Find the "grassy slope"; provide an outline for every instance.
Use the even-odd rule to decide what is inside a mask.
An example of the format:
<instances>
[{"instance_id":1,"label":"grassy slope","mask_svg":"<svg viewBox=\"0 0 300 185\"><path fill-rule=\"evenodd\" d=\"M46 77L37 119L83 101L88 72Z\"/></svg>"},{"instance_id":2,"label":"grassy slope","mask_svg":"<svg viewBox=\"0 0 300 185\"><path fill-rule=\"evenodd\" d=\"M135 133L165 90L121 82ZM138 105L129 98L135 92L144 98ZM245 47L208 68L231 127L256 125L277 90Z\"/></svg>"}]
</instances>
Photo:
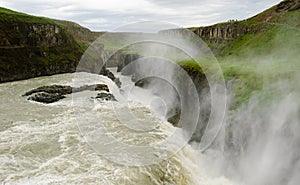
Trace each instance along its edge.
<instances>
[{"instance_id":1,"label":"grassy slope","mask_svg":"<svg viewBox=\"0 0 300 185\"><path fill-rule=\"evenodd\" d=\"M4 8L0 7L0 19L1 21L14 22L34 23L49 23L54 24L54 21L51 19L43 17L32 16L24 13L18 12Z\"/></svg>"},{"instance_id":2,"label":"grassy slope","mask_svg":"<svg viewBox=\"0 0 300 185\"><path fill-rule=\"evenodd\" d=\"M299 63L300 54L299 50L300 46L300 9L288 12L274 13L274 7L273 7L254 17L247 20L237 22L236 24L243 24L250 28L260 30L256 33L247 34L221 45L208 45L214 49L221 49L219 55L216 55L217 58L223 71L224 77L227 82L231 80L236 80L236 85L233 91L235 96L232 106L233 109L238 107L249 99L254 94L263 88L264 84L269 83L280 78L288 78L299 72L300 68L300 61ZM191 65L194 69L195 66L192 61L186 61L184 65L187 66ZM268 22L264 21L268 18Z\"/></svg>"},{"instance_id":3,"label":"grassy slope","mask_svg":"<svg viewBox=\"0 0 300 185\"><path fill-rule=\"evenodd\" d=\"M76 23L68 21L60 20L53 20L55 23L59 25L65 29L74 37L76 41L84 50L87 49L89 45L93 42L100 36L106 32L93 32L86 28Z\"/></svg>"}]
</instances>

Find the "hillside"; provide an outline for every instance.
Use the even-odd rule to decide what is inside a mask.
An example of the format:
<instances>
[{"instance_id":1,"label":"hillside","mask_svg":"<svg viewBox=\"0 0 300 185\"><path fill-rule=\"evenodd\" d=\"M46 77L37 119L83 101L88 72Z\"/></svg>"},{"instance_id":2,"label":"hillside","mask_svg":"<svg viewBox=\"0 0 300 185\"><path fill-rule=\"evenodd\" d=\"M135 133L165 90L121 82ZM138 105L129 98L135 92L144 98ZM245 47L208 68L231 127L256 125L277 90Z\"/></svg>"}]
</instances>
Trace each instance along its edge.
<instances>
[{"instance_id":1,"label":"hillside","mask_svg":"<svg viewBox=\"0 0 300 185\"><path fill-rule=\"evenodd\" d=\"M255 16L245 20L222 23L207 27L189 28L206 42L217 58L223 71L224 77L227 83L235 81L235 86L233 90L235 97L231 107L236 108L249 100L250 97L262 89L264 85L279 79L284 80L298 73L300 69L300 64L299 62L300 54L299 50L300 46L300 0L286 0ZM186 61L185 66L191 65L194 61Z\"/></svg>"},{"instance_id":2,"label":"hillside","mask_svg":"<svg viewBox=\"0 0 300 185\"><path fill-rule=\"evenodd\" d=\"M81 44L85 47L87 47L100 36L106 32L94 32L84 27L83 27L76 23L68 21L60 20L54 20L54 22L62 27L73 36L76 41Z\"/></svg>"},{"instance_id":3,"label":"hillside","mask_svg":"<svg viewBox=\"0 0 300 185\"><path fill-rule=\"evenodd\" d=\"M251 18L240 21L231 21L206 27L194 27L189 29L206 41L216 56L221 59L230 55L242 55L245 50L256 49L257 52L265 54L270 49L274 49L269 44L278 36L284 36L280 32L291 32L292 36L300 30L300 0L286 0ZM291 34L286 33L287 36Z\"/></svg>"},{"instance_id":4,"label":"hillside","mask_svg":"<svg viewBox=\"0 0 300 185\"><path fill-rule=\"evenodd\" d=\"M56 74L61 73L74 72L79 61L88 44L97 38L100 33L95 33L74 23L66 21L53 20L48 18L32 16L3 8L0 8L0 82L10 81L23 79L40 76Z\"/></svg>"}]
</instances>

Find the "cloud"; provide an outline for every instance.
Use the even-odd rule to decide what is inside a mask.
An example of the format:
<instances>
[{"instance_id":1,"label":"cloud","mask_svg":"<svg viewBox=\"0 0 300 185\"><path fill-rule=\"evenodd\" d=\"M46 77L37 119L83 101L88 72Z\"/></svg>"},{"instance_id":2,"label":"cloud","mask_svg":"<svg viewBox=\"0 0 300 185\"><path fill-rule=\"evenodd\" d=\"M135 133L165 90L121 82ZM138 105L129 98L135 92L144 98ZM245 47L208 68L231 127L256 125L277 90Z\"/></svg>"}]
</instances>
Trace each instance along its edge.
<instances>
[{"instance_id":1,"label":"cloud","mask_svg":"<svg viewBox=\"0 0 300 185\"><path fill-rule=\"evenodd\" d=\"M192 0L188 1L178 0L132 0L128 1L120 0L63 0L50 0L46 1L34 0L24 2L24 0L0 0L0 6L23 12L30 14L49 17L51 18L69 20L76 22L93 30L113 30L113 29L126 24L141 21L164 21L173 23L181 27L196 26L201 26L208 25L229 20L230 19L243 19L252 16L273 5L279 2L281 0L271 0L267 1L255 0Z\"/></svg>"}]
</instances>

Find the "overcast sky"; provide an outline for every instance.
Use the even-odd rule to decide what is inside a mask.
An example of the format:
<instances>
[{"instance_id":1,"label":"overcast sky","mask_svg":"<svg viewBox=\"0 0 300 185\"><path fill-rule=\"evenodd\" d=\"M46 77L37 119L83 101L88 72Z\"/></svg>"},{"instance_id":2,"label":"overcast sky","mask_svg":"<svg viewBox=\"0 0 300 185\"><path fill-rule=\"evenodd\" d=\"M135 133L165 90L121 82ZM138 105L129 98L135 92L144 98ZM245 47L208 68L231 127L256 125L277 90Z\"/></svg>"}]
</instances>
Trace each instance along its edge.
<instances>
[{"instance_id":1,"label":"overcast sky","mask_svg":"<svg viewBox=\"0 0 300 185\"><path fill-rule=\"evenodd\" d=\"M280 0L188 0L190 1L184 0L30 0L26 1L22 0L0 0L0 6L18 11L24 12L30 14L48 17L58 19L68 20L76 22L95 31L110 31L125 24L143 21L163 21L175 24L181 27L204 26L226 21L230 19L244 19L252 16L280 2Z\"/></svg>"}]
</instances>

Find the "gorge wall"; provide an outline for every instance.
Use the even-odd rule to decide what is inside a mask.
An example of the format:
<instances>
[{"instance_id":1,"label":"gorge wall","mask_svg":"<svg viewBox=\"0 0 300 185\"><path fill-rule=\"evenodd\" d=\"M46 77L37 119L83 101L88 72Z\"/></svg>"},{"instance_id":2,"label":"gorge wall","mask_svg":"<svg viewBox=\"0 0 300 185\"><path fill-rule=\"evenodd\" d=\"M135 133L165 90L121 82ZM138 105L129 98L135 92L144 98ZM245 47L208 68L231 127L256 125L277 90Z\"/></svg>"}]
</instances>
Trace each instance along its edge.
<instances>
[{"instance_id":1,"label":"gorge wall","mask_svg":"<svg viewBox=\"0 0 300 185\"><path fill-rule=\"evenodd\" d=\"M94 41L101 33L92 32L89 30L71 22L54 20L46 18L33 16L9 10L4 8L0 8L0 82L4 82L25 79L35 77L64 73L75 72L77 65L80 60L82 55L87 48L90 42Z\"/></svg>"},{"instance_id":2,"label":"gorge wall","mask_svg":"<svg viewBox=\"0 0 300 185\"><path fill-rule=\"evenodd\" d=\"M225 23L206 27L192 28L190 28L192 31L205 41L209 43L219 44L236 38L245 34L252 32L254 30L252 30L244 25L240 24L236 22L228 22L230 23Z\"/></svg>"}]
</instances>

